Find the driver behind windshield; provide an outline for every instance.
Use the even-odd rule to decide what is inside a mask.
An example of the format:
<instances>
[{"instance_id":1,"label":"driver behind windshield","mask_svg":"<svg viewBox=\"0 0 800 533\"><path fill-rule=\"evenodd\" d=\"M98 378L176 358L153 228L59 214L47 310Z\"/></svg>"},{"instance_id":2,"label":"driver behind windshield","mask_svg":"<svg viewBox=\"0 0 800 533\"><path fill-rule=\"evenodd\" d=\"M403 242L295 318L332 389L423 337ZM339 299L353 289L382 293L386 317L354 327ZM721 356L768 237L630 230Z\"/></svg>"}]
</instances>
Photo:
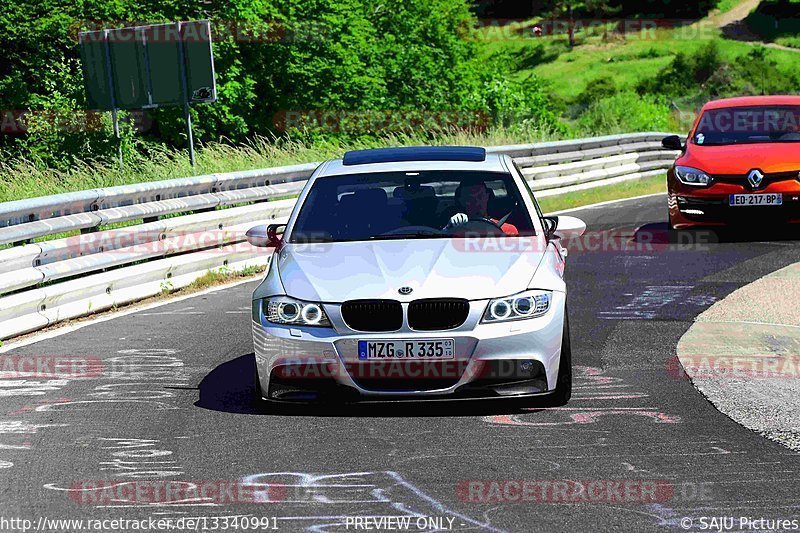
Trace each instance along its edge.
<instances>
[{"instance_id":1,"label":"driver behind windshield","mask_svg":"<svg viewBox=\"0 0 800 533\"><path fill-rule=\"evenodd\" d=\"M452 229L466 224L470 221L481 220L488 221L500 228L507 235L519 235L517 227L505 221L508 215L500 219L491 218L488 213L488 204L491 192L484 181L462 183L455 191L457 206L461 211L453 215L445 229Z\"/></svg>"}]
</instances>

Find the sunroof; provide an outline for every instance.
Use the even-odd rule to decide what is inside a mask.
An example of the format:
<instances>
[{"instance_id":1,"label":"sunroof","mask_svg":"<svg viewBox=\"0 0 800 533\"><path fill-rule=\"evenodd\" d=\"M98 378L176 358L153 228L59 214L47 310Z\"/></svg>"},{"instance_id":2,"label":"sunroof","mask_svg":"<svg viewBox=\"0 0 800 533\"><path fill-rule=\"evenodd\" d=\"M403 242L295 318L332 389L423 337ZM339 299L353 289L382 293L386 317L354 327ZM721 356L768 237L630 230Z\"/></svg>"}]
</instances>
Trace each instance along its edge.
<instances>
[{"instance_id":1,"label":"sunroof","mask_svg":"<svg viewBox=\"0 0 800 533\"><path fill-rule=\"evenodd\" d=\"M486 160L485 148L480 147L458 146L420 146L416 147L385 148L351 151L344 153L343 164L347 166L376 163L418 161L456 161L479 162Z\"/></svg>"}]
</instances>

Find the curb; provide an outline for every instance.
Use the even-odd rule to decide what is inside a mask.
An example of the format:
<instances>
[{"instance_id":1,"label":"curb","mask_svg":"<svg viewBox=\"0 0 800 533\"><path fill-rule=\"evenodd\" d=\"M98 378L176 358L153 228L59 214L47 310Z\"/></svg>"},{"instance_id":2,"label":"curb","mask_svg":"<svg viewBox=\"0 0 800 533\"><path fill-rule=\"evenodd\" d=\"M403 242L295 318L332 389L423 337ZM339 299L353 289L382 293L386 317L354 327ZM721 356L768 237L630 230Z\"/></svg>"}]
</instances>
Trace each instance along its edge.
<instances>
[{"instance_id":1,"label":"curb","mask_svg":"<svg viewBox=\"0 0 800 533\"><path fill-rule=\"evenodd\" d=\"M740 424L796 451L800 451L800 306L800 262L779 270L742 287L716 303L700 315L678 343L677 354L682 366L696 388L721 412Z\"/></svg>"}]
</instances>

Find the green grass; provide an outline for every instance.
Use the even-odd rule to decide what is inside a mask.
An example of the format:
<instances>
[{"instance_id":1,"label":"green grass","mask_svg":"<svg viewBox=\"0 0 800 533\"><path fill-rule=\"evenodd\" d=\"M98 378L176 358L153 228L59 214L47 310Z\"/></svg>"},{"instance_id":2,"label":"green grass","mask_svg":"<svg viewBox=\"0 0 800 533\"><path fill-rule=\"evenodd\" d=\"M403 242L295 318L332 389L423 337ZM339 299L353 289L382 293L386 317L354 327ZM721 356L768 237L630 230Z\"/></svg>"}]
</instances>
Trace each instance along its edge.
<instances>
[{"instance_id":1,"label":"green grass","mask_svg":"<svg viewBox=\"0 0 800 533\"><path fill-rule=\"evenodd\" d=\"M576 46L570 50L565 36L548 36L536 38L504 34L504 39L485 41L483 45L484 60L506 60L514 71L513 76L523 80L533 73L547 84L550 93L562 101L569 102L581 93L589 82L602 76L612 77L620 91L634 88L640 81L654 76L669 63L677 52L693 53L713 40L718 43L722 59L729 60L748 53L752 48L752 44L724 39L720 31L705 20L680 28L663 28L630 34L624 38L618 34L603 35L601 31L594 31L590 34L576 33ZM792 51L769 50L770 59L776 61L778 70L795 71L800 57ZM798 39L786 36L780 44L795 43Z\"/></svg>"},{"instance_id":2,"label":"green grass","mask_svg":"<svg viewBox=\"0 0 800 533\"><path fill-rule=\"evenodd\" d=\"M652 41L631 41L627 43L602 46L592 45L576 49L559 57L558 61L537 67L532 71L549 83L552 91L565 98L573 98L582 92L588 82L603 75L611 76L616 82L619 89L633 89L640 81L654 76L663 68L670 63L675 52L679 50L689 53L694 53L705 45L711 39L688 39L676 41L673 37ZM715 39L718 44L723 60L732 60L736 57L746 54L752 49L752 45L746 43L721 39ZM796 68L798 59L796 53L780 50L770 50L770 57L777 62L777 68L784 70Z\"/></svg>"},{"instance_id":3,"label":"green grass","mask_svg":"<svg viewBox=\"0 0 800 533\"><path fill-rule=\"evenodd\" d=\"M782 37L776 38L774 42L779 45L794 48L800 49L800 36L795 37Z\"/></svg>"},{"instance_id":4,"label":"green grass","mask_svg":"<svg viewBox=\"0 0 800 533\"><path fill-rule=\"evenodd\" d=\"M244 145L233 146L221 143L206 144L197 151L197 167L193 170L188 162L185 151L161 149L150 158L141 158L128 162L122 171L114 164L98 162L78 162L66 172L21 159L13 159L0 162L0 202L55 194L65 192L207 174L306 163L339 157L347 150L385 146L402 146L426 144L496 145L539 142L553 139L551 134L527 129L498 127L484 132L458 132L446 133L433 139L423 134L396 134L350 142L334 138L311 142L282 139L257 138Z\"/></svg>"},{"instance_id":5,"label":"green grass","mask_svg":"<svg viewBox=\"0 0 800 533\"><path fill-rule=\"evenodd\" d=\"M739 4L741 0L720 0L716 6L718 13L724 13L729 11Z\"/></svg>"},{"instance_id":6,"label":"green grass","mask_svg":"<svg viewBox=\"0 0 800 533\"><path fill-rule=\"evenodd\" d=\"M233 270L226 267L208 271L184 287L176 289L168 279L161 283L161 294L153 298L164 297L176 294L188 294L241 279L251 278L266 271L264 266L251 266L236 270Z\"/></svg>"},{"instance_id":7,"label":"green grass","mask_svg":"<svg viewBox=\"0 0 800 533\"><path fill-rule=\"evenodd\" d=\"M628 181L613 185L604 186L558 195L545 197L538 200L543 213L548 213L606 201L657 193L666 191L666 183L665 176L654 176L646 178Z\"/></svg>"}]
</instances>

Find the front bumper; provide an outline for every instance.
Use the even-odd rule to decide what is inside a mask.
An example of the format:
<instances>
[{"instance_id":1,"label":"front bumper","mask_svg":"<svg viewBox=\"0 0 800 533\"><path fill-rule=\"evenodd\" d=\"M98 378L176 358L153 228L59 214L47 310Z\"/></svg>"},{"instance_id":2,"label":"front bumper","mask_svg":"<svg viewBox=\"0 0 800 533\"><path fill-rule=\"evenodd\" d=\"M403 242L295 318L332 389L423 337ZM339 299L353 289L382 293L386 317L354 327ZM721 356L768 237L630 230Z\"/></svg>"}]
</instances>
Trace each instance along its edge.
<instances>
[{"instance_id":1,"label":"front bumper","mask_svg":"<svg viewBox=\"0 0 800 533\"><path fill-rule=\"evenodd\" d=\"M800 222L800 195L783 195L783 204L778 206L738 207L730 207L729 202L729 196L699 196L677 195L671 194L668 198L671 224L677 229L682 229L701 226L728 226L745 225L762 229L764 223L782 224Z\"/></svg>"},{"instance_id":2,"label":"front bumper","mask_svg":"<svg viewBox=\"0 0 800 533\"><path fill-rule=\"evenodd\" d=\"M754 190L740 183L725 181L716 182L706 189L685 185L676 179L671 168L667 179L669 215L672 226L677 229L686 229L694 227L733 226L745 226L763 228L764 223L776 224L795 223L800 222L800 181L795 179L770 182L767 186ZM733 194L765 194L777 193L782 195L783 204L778 206L741 206L733 207L729 205L729 197Z\"/></svg>"},{"instance_id":3,"label":"front bumper","mask_svg":"<svg viewBox=\"0 0 800 533\"><path fill-rule=\"evenodd\" d=\"M262 397L273 400L314 400L329 394L360 400L372 399L401 400L501 397L516 397L543 394L555 389L561 352L565 299L564 293L553 292L550 310L542 317L494 324L480 324L487 301L471 301L469 317L461 327L445 331L414 331L406 324L398 331L390 333L366 333L349 330L342 320L337 306L325 304L325 309L333 324L332 328L292 328L269 323L254 309L260 302L255 300L252 324L256 364ZM392 361L359 361L357 351L358 340L407 340L449 338L455 341L454 359L440 362Z\"/></svg>"}]
</instances>

